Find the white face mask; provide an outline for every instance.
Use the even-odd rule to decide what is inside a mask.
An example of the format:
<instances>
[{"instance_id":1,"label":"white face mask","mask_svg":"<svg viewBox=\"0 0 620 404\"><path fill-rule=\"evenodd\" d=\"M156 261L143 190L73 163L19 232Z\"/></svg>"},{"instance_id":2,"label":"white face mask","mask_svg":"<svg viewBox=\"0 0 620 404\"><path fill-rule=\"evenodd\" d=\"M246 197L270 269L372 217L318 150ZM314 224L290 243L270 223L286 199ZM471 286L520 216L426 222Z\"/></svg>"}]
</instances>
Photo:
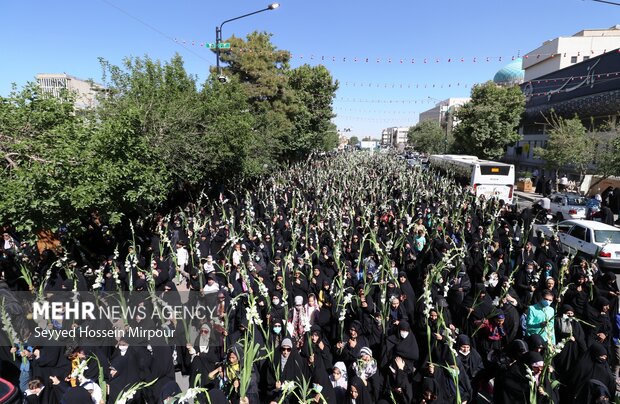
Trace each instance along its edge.
<instances>
[{"instance_id":1,"label":"white face mask","mask_svg":"<svg viewBox=\"0 0 620 404\"><path fill-rule=\"evenodd\" d=\"M492 287L496 287L498 283L498 279L491 279L489 282L489 283Z\"/></svg>"},{"instance_id":2,"label":"white face mask","mask_svg":"<svg viewBox=\"0 0 620 404\"><path fill-rule=\"evenodd\" d=\"M280 301L279 299L273 299L272 302L274 306L275 306L279 305Z\"/></svg>"},{"instance_id":3,"label":"white face mask","mask_svg":"<svg viewBox=\"0 0 620 404\"><path fill-rule=\"evenodd\" d=\"M409 334L409 332L407 331L401 331L400 334L401 338L406 339Z\"/></svg>"},{"instance_id":4,"label":"white face mask","mask_svg":"<svg viewBox=\"0 0 620 404\"><path fill-rule=\"evenodd\" d=\"M118 348L121 353L121 354L125 354L128 349L128 346L126 345L119 345Z\"/></svg>"},{"instance_id":5,"label":"white face mask","mask_svg":"<svg viewBox=\"0 0 620 404\"><path fill-rule=\"evenodd\" d=\"M281 327L273 327L273 330L275 334L280 334L281 330Z\"/></svg>"},{"instance_id":6,"label":"white face mask","mask_svg":"<svg viewBox=\"0 0 620 404\"><path fill-rule=\"evenodd\" d=\"M464 356L468 356L470 352L471 351L465 351L467 352L460 350L459 349L459 353Z\"/></svg>"}]
</instances>

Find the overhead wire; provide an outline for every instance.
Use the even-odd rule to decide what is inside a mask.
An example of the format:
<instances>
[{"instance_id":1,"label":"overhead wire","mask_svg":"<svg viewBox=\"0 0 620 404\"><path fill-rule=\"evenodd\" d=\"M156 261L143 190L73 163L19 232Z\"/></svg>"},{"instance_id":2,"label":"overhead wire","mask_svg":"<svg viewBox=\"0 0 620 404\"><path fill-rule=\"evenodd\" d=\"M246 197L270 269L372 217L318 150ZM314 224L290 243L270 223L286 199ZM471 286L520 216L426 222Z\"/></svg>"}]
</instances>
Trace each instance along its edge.
<instances>
[{"instance_id":1,"label":"overhead wire","mask_svg":"<svg viewBox=\"0 0 620 404\"><path fill-rule=\"evenodd\" d=\"M180 46L187 51L200 59L210 63L211 61L204 57L199 53L194 51L189 47L177 41L172 37L159 29L158 28L135 16L118 6L107 0L99 0L102 2L122 13L134 20L145 26L151 30L157 33L170 41Z\"/></svg>"}]
</instances>

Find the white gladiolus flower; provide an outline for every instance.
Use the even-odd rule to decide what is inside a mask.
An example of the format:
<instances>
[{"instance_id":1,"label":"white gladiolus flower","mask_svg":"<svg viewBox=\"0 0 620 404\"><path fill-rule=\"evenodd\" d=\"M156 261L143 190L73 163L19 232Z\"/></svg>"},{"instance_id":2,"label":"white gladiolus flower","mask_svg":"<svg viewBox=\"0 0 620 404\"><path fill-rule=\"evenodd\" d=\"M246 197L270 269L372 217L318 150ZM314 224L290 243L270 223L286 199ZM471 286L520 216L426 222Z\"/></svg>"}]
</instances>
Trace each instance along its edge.
<instances>
[{"instance_id":1,"label":"white gladiolus flower","mask_svg":"<svg viewBox=\"0 0 620 404\"><path fill-rule=\"evenodd\" d=\"M196 397L200 392L199 389L195 388L190 388L180 397L178 402L181 403L185 404L185 403L189 404L193 404Z\"/></svg>"},{"instance_id":2,"label":"white gladiolus flower","mask_svg":"<svg viewBox=\"0 0 620 404\"><path fill-rule=\"evenodd\" d=\"M87 362L82 360L76 369L74 369L70 376L72 378L78 378L81 376L83 377L84 372L88 369L88 366L86 366Z\"/></svg>"},{"instance_id":3,"label":"white gladiolus flower","mask_svg":"<svg viewBox=\"0 0 620 404\"><path fill-rule=\"evenodd\" d=\"M295 387L295 382L291 381L285 381L282 385L281 390L285 393L291 392Z\"/></svg>"},{"instance_id":4,"label":"white gladiolus flower","mask_svg":"<svg viewBox=\"0 0 620 404\"><path fill-rule=\"evenodd\" d=\"M254 305L247 308L246 309L246 316L248 320L248 324L251 325L255 324L256 325L261 325L262 321L258 313L257 309L255 305Z\"/></svg>"}]
</instances>

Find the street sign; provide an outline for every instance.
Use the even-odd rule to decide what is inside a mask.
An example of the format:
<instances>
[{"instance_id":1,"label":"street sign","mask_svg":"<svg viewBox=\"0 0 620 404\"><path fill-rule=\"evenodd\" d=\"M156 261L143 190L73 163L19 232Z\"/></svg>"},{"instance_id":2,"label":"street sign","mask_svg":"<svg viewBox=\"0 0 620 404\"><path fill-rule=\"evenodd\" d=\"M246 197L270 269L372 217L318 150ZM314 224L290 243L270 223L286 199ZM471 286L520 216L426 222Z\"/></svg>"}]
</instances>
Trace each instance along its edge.
<instances>
[{"instance_id":1,"label":"street sign","mask_svg":"<svg viewBox=\"0 0 620 404\"><path fill-rule=\"evenodd\" d=\"M222 49L229 49L231 48L231 44L229 43L219 43L219 48ZM216 49L216 43L207 43L204 45L210 49Z\"/></svg>"}]
</instances>

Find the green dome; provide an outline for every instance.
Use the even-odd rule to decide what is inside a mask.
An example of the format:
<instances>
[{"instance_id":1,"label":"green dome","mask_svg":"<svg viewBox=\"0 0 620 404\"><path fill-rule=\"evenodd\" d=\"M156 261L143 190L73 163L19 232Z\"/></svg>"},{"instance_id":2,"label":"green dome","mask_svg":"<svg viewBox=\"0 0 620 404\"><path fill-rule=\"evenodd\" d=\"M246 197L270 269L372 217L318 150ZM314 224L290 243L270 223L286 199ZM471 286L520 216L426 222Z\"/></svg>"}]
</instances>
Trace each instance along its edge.
<instances>
[{"instance_id":1,"label":"green dome","mask_svg":"<svg viewBox=\"0 0 620 404\"><path fill-rule=\"evenodd\" d=\"M518 58L513 61L499 70L495 75L493 79L495 83L500 85L515 84L519 84L523 82L524 78L524 71L522 68L522 58Z\"/></svg>"}]
</instances>

